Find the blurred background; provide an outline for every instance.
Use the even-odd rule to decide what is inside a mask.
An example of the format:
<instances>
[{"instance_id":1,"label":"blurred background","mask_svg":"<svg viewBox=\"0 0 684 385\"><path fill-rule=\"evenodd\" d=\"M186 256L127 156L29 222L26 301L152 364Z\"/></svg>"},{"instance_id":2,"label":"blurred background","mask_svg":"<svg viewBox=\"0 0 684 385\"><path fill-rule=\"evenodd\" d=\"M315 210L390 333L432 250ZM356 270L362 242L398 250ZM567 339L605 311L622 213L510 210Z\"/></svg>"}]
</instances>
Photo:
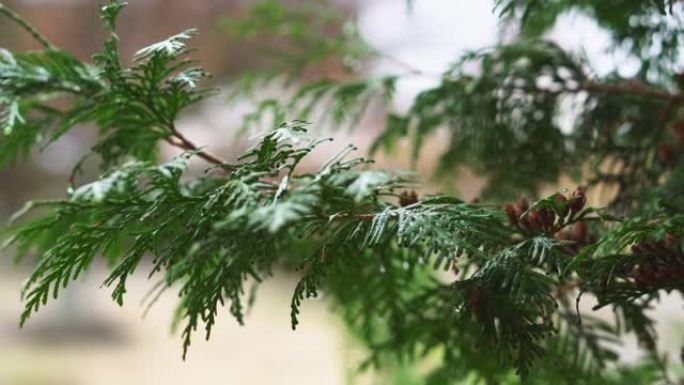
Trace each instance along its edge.
<instances>
[{"instance_id":1,"label":"blurred background","mask_svg":"<svg viewBox=\"0 0 684 385\"><path fill-rule=\"evenodd\" d=\"M267 281L259 290L257 303L242 328L227 314L221 320L207 343L198 332L186 362L181 361L181 339L171 333L171 320L177 298L171 294L162 297L143 318L144 308L139 302L151 286L144 271L131 282L127 303L121 308L111 301L108 291L100 289L105 266L98 266L57 300L36 315L22 331L18 326L22 306L19 297L20 285L31 269L30 262L15 266L7 255L0 257L0 384L72 385L101 384L182 384L192 382L223 384L344 384L357 377L354 367L363 353L330 311L325 299L305 302L300 326L296 332L290 330L289 304L296 277L284 275ZM405 63L426 73L440 73L465 50L488 46L506 38L506 29L498 24L490 0L415 0L409 12L406 0L333 0L334 5L357 22L362 36L387 57L364 63L361 71L369 75L397 72ZM198 28L201 34L193 40L195 55L214 76L211 82L229 92L232 79L244 71L271 65L274 59L264 54L257 39L239 40L225 26L228 17L240 17L254 1L246 0L129 0L130 6L121 15L119 33L124 57L130 57L136 50L187 28ZM72 167L94 142L94 131L86 127L72 131L45 151L0 172L0 220L4 221L27 200L62 196ZM98 18L99 2L91 0L15 0L4 2L27 18L58 46L84 59L100 49L105 33ZM245 137L235 135L244 115L256 106L248 101L228 102L226 97L217 96L185 115L177 125L189 138L232 160L246 144ZM609 50L611 40L590 19L570 14L549 35L567 48L582 49L597 72L606 73L616 69L626 76L637 67L621 51ZM356 129L332 132L340 139L317 155L321 161L350 140L361 147L360 155L381 128L385 111L379 104L372 104ZM659 318L665 347L677 352L682 343L682 331L675 326L682 303L673 299L654 310ZM29 36L0 18L0 47L18 50L37 48ZM438 80L422 76L399 81L394 109L406 108L416 93ZM466 199L475 198L481 183L467 172L457 181L446 181ZM426 151L416 166L421 175L429 177L437 151ZM380 164L395 168L408 168L412 166L399 150L394 157L381 156ZM636 360L632 340L623 351L625 360ZM330 74L338 69L323 62L315 70ZM161 153L166 159L178 153L170 147ZM429 146L440 146L439 136ZM550 186L551 190L575 185ZM94 170L82 179L95 177ZM267 91L278 96L278 88Z\"/></svg>"}]
</instances>

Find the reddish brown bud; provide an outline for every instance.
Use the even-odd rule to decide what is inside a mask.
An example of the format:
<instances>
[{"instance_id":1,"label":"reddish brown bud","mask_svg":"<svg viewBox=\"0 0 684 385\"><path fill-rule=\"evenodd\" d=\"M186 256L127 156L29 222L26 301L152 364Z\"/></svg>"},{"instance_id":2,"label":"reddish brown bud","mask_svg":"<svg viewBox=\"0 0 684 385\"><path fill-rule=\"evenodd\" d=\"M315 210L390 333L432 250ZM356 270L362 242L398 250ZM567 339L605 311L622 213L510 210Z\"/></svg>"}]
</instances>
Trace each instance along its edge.
<instances>
[{"instance_id":1,"label":"reddish brown bud","mask_svg":"<svg viewBox=\"0 0 684 385\"><path fill-rule=\"evenodd\" d=\"M549 208L544 208L539 211L539 213L542 223L542 225L545 231L552 231L554 227L555 221L555 211Z\"/></svg>"},{"instance_id":2,"label":"reddish brown bud","mask_svg":"<svg viewBox=\"0 0 684 385\"><path fill-rule=\"evenodd\" d=\"M555 239L559 240L560 241L571 241L572 237L569 231L565 230L564 230L555 234ZM562 249L565 253L573 255L577 253L578 249L577 245L573 244L567 244L563 246L562 245Z\"/></svg>"},{"instance_id":3,"label":"reddish brown bud","mask_svg":"<svg viewBox=\"0 0 684 385\"><path fill-rule=\"evenodd\" d=\"M668 272L666 268L662 266L654 266L652 271L653 277L656 283L660 283L667 280L669 276Z\"/></svg>"},{"instance_id":4,"label":"reddish brown bud","mask_svg":"<svg viewBox=\"0 0 684 385\"><path fill-rule=\"evenodd\" d=\"M575 215L583 209L586 203L585 189L583 187L579 187L571 196L568 204L571 217Z\"/></svg>"},{"instance_id":5,"label":"reddish brown bud","mask_svg":"<svg viewBox=\"0 0 684 385\"><path fill-rule=\"evenodd\" d=\"M529 204L526 198L520 198L517 202L517 206L520 211L523 212L527 211L529 208Z\"/></svg>"},{"instance_id":6,"label":"reddish brown bud","mask_svg":"<svg viewBox=\"0 0 684 385\"><path fill-rule=\"evenodd\" d=\"M528 212L530 213L526 216L529 226L529 230L530 230L536 233L542 230L542 224L541 220L539 216L539 212L535 210L536 211Z\"/></svg>"},{"instance_id":7,"label":"reddish brown bud","mask_svg":"<svg viewBox=\"0 0 684 385\"><path fill-rule=\"evenodd\" d=\"M632 274L635 284L639 288L644 288L652 284L652 280L648 268L644 266L640 266L635 268Z\"/></svg>"},{"instance_id":8,"label":"reddish brown bud","mask_svg":"<svg viewBox=\"0 0 684 385\"><path fill-rule=\"evenodd\" d=\"M561 231L557 233L556 232L555 239L562 241L568 241L572 239L570 235L567 231Z\"/></svg>"},{"instance_id":9,"label":"reddish brown bud","mask_svg":"<svg viewBox=\"0 0 684 385\"><path fill-rule=\"evenodd\" d=\"M505 211L509 221L511 225L516 226L518 226L520 212L519 214L517 207L510 203L507 203L504 207L504 211Z\"/></svg>"},{"instance_id":10,"label":"reddish brown bud","mask_svg":"<svg viewBox=\"0 0 684 385\"><path fill-rule=\"evenodd\" d=\"M587 236L587 227L585 223L581 221L576 223L575 223L573 227L573 237L572 235L573 240L577 242L582 244L585 243Z\"/></svg>"},{"instance_id":11,"label":"reddish brown bud","mask_svg":"<svg viewBox=\"0 0 684 385\"><path fill-rule=\"evenodd\" d=\"M468 295L468 303L471 310L479 317L481 314L481 304L482 294L480 286L476 286Z\"/></svg>"},{"instance_id":12,"label":"reddish brown bud","mask_svg":"<svg viewBox=\"0 0 684 385\"><path fill-rule=\"evenodd\" d=\"M684 147L684 120L680 120L675 122L672 124L672 130L674 134L677 139L680 146Z\"/></svg>"},{"instance_id":13,"label":"reddish brown bud","mask_svg":"<svg viewBox=\"0 0 684 385\"><path fill-rule=\"evenodd\" d=\"M659 163L664 167L668 168L672 168L676 162L676 157L674 152L672 148L664 143L660 143L657 148L656 153Z\"/></svg>"},{"instance_id":14,"label":"reddish brown bud","mask_svg":"<svg viewBox=\"0 0 684 385\"><path fill-rule=\"evenodd\" d=\"M403 191L399 196L399 204L401 207L405 207L418 202L418 196L416 192L412 190L410 191Z\"/></svg>"},{"instance_id":15,"label":"reddish brown bud","mask_svg":"<svg viewBox=\"0 0 684 385\"><path fill-rule=\"evenodd\" d=\"M645 284L644 279L639 270L637 268L632 274L633 280L634 278L634 283L637 288L641 288L645 287Z\"/></svg>"},{"instance_id":16,"label":"reddish brown bud","mask_svg":"<svg viewBox=\"0 0 684 385\"><path fill-rule=\"evenodd\" d=\"M527 230L531 230L531 227L529 219L529 215L527 215L519 217L519 221L520 227L521 227Z\"/></svg>"}]
</instances>

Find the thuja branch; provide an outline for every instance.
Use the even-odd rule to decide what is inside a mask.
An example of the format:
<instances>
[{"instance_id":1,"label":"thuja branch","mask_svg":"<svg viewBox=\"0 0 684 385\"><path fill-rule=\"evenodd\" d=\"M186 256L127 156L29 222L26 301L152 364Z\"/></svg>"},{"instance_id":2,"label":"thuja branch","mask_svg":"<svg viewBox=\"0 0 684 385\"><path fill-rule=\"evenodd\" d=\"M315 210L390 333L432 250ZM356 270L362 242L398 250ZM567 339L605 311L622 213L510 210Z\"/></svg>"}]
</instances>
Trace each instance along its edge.
<instances>
[{"instance_id":1,"label":"thuja branch","mask_svg":"<svg viewBox=\"0 0 684 385\"><path fill-rule=\"evenodd\" d=\"M444 195L419 196L404 190L414 185L397 173L366 169L364 159L346 159L348 151L341 151L317 171L300 174L294 169L321 142L307 137L301 120L267 133L232 165L199 146L175 127L176 116L210 93L196 86L205 74L181 59L193 31L185 31L142 49L134 56L135 66L123 69L117 47L118 37L113 33L92 67L63 52L50 51L0 55L0 90L8 141L49 129L60 118L59 134L80 123L95 122L106 136L96 146L105 163L100 180L73 189L67 200L34 203L43 215L19 218L30 206L18 213L11 241L20 253L39 254L39 262L26 287L24 320L92 265L93 259L106 254L114 268L104 285L113 288L112 297L122 304L128 277L152 254L152 275L164 275L160 289L179 287L179 320L184 323L184 350L197 326L205 323L208 336L224 304L241 324L246 280L260 282L279 267L307 264L293 297L292 314L295 325L301 300L326 290L381 364L384 353L413 356L413 352L443 351L442 376L429 379L431 384L459 381L458 373L483 375L481 383L509 382L513 368L536 384L540 378L571 378L569 382L605 383L600 371L614 360L603 342L623 333L588 317L579 325L566 309L575 290L594 293L602 305L614 305L623 321L648 341L651 322L644 312L660 290L681 290L684 277L683 215L663 211L661 206L633 199L643 209L627 218L612 218L607 211L588 209L583 188L569 195L559 193L531 204L523 198L500 209ZM523 43L501 47L505 55L485 55L479 80L457 71L445 73L439 86L421 93L406 117L395 115L388 119L391 135L406 135L416 127L420 137L452 122L451 151L443 162L451 169L463 161L492 175L491 185L506 196L545 180L554 182L573 163L585 163L587 153L633 151L650 148L653 122L665 122L684 97L636 80L589 78L577 62L556 47ZM593 108L581 119L593 130L630 117L650 137L622 135L616 147L605 148L599 135L568 135L554 125L561 95L587 93L606 109ZM43 122L31 102L66 84L65 90L84 90L70 109ZM364 82L347 87L324 84L338 102L340 119L376 85ZM674 202L681 194L681 173L666 174L655 168L654 174L669 179L665 190L651 191L633 177L628 183L651 195L668 193ZM192 180L182 176L192 156L231 171ZM152 154L162 140L185 152L166 164L157 165ZM103 18L114 31L116 16L124 4L113 1L103 8ZM454 281L447 284L434 277L434 268L453 270ZM412 75L431 75L393 58L387 58ZM393 80L380 83L389 99L395 86ZM319 88L307 88L314 100L324 99ZM36 82L34 72L48 74ZM293 116L293 109L285 109L282 116Z\"/></svg>"}]
</instances>

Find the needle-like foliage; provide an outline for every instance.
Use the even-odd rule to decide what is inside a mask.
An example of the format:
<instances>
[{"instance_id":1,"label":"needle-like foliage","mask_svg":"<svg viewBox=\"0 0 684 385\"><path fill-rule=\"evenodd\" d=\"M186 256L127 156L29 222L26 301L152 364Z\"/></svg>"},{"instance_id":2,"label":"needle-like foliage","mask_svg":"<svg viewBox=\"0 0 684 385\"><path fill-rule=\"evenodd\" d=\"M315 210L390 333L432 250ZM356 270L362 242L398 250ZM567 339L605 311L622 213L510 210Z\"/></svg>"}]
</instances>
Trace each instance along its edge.
<instances>
[{"instance_id":1,"label":"needle-like foliage","mask_svg":"<svg viewBox=\"0 0 684 385\"><path fill-rule=\"evenodd\" d=\"M141 49L131 59L119 56L116 18L126 4L112 0L100 13L110 36L89 64L55 47L20 17L0 4L0 13L22 26L46 48L33 52L0 51L0 162L7 164L29 155L35 146L46 147L77 126L97 127L99 139L91 152L100 159L101 177L89 183L77 183L81 162L75 166L65 199L30 202L12 218L6 243L18 256L36 255L36 267L23 288L23 323L100 258L105 258L112 270L104 280L117 304L125 301L128 279L140 269L154 280L151 303L166 290L177 291L180 302L176 319L182 330L184 357L196 330L203 327L207 339L225 308L241 324L252 299L246 288L292 266L299 276L290 307L293 329L306 319L300 312L303 300L325 294L369 353L367 364L383 369L416 365L427 368L419 383L578 384L673 383L677 365L667 365L658 350L655 322L647 313L665 293L684 291L684 203L682 77L673 71L681 55L681 5L674 1L554 1L497 1L498 13L517 28L515 37L494 47L467 53L417 96L406 112L390 109L397 81L407 76L432 76L383 54L364 42L355 25L336 13L289 9L274 1L262 1L252 8L254 19L228 23L241 37L268 32L293 44L287 67L250 75L237 83L244 95L283 73L289 96L260 101L257 110L245 117L245 128L266 123L261 118L271 111L274 121L239 158L228 162L196 145L175 126L180 113L213 92L200 86L207 74L189 58L188 42L197 31L188 30ZM376 94L381 95L388 108L386 125L372 149L390 152L407 139L417 159L431 137L441 130L449 135L438 169L443 176L465 166L488 179L481 202L469 203L447 194L418 195L412 174L373 168L371 161L351 156L354 147L344 147L314 172L300 165L323 141L305 120L354 126ZM597 76L582 57L543 37L566 12L586 12L611 33L618 45L631 40L631 53L643 61L636 77ZM299 84L295 79L312 63L339 59L347 75L341 78L319 78ZM354 74L361 62L380 58L391 60L405 71L367 79ZM626 334L634 332L646 353L643 362L628 367L619 361L620 343ZM588 186L539 197L539 189L565 175L583 179ZM157 148L162 141L183 151L169 162L157 164ZM591 208L586 195L605 187L614 187L601 209ZM595 297L596 308L612 308L615 319L604 319L585 309L582 298ZM206 161L210 166L200 178L187 170L191 159ZM660 36L661 52L651 50L651 34ZM522 194L532 198L504 204L500 199ZM335 32L328 42L317 37Z\"/></svg>"}]
</instances>

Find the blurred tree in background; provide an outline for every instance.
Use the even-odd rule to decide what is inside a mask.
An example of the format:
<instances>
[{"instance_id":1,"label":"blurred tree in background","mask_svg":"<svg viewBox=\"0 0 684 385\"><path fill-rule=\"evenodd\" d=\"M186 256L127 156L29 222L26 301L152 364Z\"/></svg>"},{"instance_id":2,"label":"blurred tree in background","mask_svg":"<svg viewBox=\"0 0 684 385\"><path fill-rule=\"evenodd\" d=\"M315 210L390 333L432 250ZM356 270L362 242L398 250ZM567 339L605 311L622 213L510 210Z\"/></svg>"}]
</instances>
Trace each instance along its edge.
<instances>
[{"instance_id":1,"label":"blurred tree in background","mask_svg":"<svg viewBox=\"0 0 684 385\"><path fill-rule=\"evenodd\" d=\"M37 255L37 266L23 288L25 304L22 323L103 255L112 268L104 283L119 304L124 301L127 281L148 254L153 257L149 276L158 280L151 292L151 303L168 288L178 290L180 301L176 317L186 353L197 327L204 327L207 339L224 305L241 324L255 293L244 286L290 268L301 276L291 302L292 327L298 326L301 301L327 293L350 328L368 348L368 364L395 374L399 383L575 384L678 383L682 375L679 359L662 355L649 310L664 295L684 289L684 118L683 73L684 5L675 0L498 0L496 9L504 28L500 45L464 54L442 73L428 74L376 49L365 41L353 21L328 4L312 1L293 7L269 0L257 2L244 17L225 21L224 27L244 39L258 38L276 58L233 81L235 96L259 98L259 90L276 83L285 90L275 97L258 100L256 110L244 117L243 131L262 131L241 157L231 162L199 146L175 124L182 112L216 92L203 86L208 75L191 57L187 44L197 31L188 29L126 56L120 52L117 19L125 4L113 0L100 11L107 33L103 49L88 62L56 46L20 16L1 4L0 11L42 46L37 52L0 51L0 161L7 165L57 141L76 126L97 127L98 143L73 167L66 198L30 202L12 218L6 243L18 256ZM413 174L374 168L368 159L351 157L353 146L343 147L316 171L301 171L301 163L324 141L310 128L322 125L355 127L371 101L387 103L386 122L371 151L393 152L407 142L415 159L431 136L446 136L436 176L445 178L466 167L486 179L479 201L469 203L447 194L419 195ZM586 14L611 33L615 46L640 62L635 76L597 75L582 54L565 50L544 37L562 15L572 12ZM391 109L397 82L406 77L432 77L437 84L419 93L405 112ZM627 366L618 360L619 344L630 334L636 335L645 354L641 363ZM381 56L403 71L369 78L360 74L365 63ZM581 188L542 195L542 187L558 183L560 177L572 177ZM167 164L156 162L161 142L183 151ZM95 160L102 173L96 181L82 182L82 165ZM185 174L191 158L210 166L200 178ZM612 320L596 317L593 309L611 309ZM587 194L600 195L601 207L589 207ZM590 297L596 301L592 310L579 305Z\"/></svg>"}]
</instances>

